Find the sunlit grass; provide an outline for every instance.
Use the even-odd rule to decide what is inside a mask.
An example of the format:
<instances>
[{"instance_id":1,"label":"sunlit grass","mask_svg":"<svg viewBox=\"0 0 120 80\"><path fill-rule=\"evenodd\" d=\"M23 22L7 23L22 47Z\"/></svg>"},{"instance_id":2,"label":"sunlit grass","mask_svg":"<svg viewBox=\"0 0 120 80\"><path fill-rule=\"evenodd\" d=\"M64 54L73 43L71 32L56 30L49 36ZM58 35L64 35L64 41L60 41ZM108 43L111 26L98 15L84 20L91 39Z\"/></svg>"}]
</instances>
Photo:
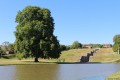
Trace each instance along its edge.
<instances>
[{"instance_id":1,"label":"sunlit grass","mask_svg":"<svg viewBox=\"0 0 120 80\"><path fill-rule=\"evenodd\" d=\"M114 53L112 49L113 48L102 48L92 57L91 58L91 62L115 62L115 61L120 59L120 54Z\"/></svg>"},{"instance_id":2,"label":"sunlit grass","mask_svg":"<svg viewBox=\"0 0 120 80\"><path fill-rule=\"evenodd\" d=\"M109 76L106 80L120 80L120 72L117 72Z\"/></svg>"},{"instance_id":3,"label":"sunlit grass","mask_svg":"<svg viewBox=\"0 0 120 80\"><path fill-rule=\"evenodd\" d=\"M63 51L59 59L64 59L66 63L67 62L80 62L80 58L81 56L85 56L88 52L92 51L94 49L71 49L73 50Z\"/></svg>"},{"instance_id":4,"label":"sunlit grass","mask_svg":"<svg viewBox=\"0 0 120 80\"><path fill-rule=\"evenodd\" d=\"M55 64L57 61L57 59L50 59L52 60L44 59L39 59L39 63L38 61L37 63L33 61L35 60L31 58L19 60L15 58L13 59L2 59L4 58L0 59L0 65L11 65L24 64L49 64L47 63L51 64Z\"/></svg>"}]
</instances>

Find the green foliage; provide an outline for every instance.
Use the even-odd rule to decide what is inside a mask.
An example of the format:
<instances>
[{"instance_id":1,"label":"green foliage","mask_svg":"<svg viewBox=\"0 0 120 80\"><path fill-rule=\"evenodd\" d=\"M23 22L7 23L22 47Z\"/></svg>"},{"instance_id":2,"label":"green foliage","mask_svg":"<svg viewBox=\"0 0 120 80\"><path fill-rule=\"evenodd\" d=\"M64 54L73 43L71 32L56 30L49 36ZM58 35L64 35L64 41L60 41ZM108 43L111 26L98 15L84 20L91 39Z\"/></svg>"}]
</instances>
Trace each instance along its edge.
<instances>
[{"instance_id":1,"label":"green foliage","mask_svg":"<svg viewBox=\"0 0 120 80\"><path fill-rule=\"evenodd\" d=\"M15 46L14 48L16 53L19 53L30 54L36 58L36 61L38 57L46 58L58 58L60 55L60 51L61 53L60 49L59 40L58 42L56 35L55 37L53 33L54 29L54 21L52 15L51 17L51 12L47 9L46 8L42 8L35 6L29 6L27 7L21 11L19 11L16 17L16 21L18 24L16 28L15 35L16 39L14 44Z\"/></svg>"},{"instance_id":2,"label":"green foliage","mask_svg":"<svg viewBox=\"0 0 120 80\"><path fill-rule=\"evenodd\" d=\"M114 44L113 47L113 51L116 52L118 51L118 44Z\"/></svg>"},{"instance_id":3,"label":"green foliage","mask_svg":"<svg viewBox=\"0 0 120 80\"><path fill-rule=\"evenodd\" d=\"M9 42L6 41L2 43L4 53L9 50L8 49Z\"/></svg>"},{"instance_id":4,"label":"green foliage","mask_svg":"<svg viewBox=\"0 0 120 80\"><path fill-rule=\"evenodd\" d=\"M14 44L9 44L8 46L8 50L12 53L14 53Z\"/></svg>"},{"instance_id":5,"label":"green foliage","mask_svg":"<svg viewBox=\"0 0 120 80\"><path fill-rule=\"evenodd\" d=\"M58 59L57 63L58 62L65 62L65 58L61 58L63 59Z\"/></svg>"},{"instance_id":6,"label":"green foliage","mask_svg":"<svg viewBox=\"0 0 120 80\"><path fill-rule=\"evenodd\" d=\"M70 50L71 45L67 45L69 46L66 46L66 50Z\"/></svg>"},{"instance_id":7,"label":"green foliage","mask_svg":"<svg viewBox=\"0 0 120 80\"><path fill-rule=\"evenodd\" d=\"M19 60L22 60L24 58L24 54L20 53L17 53L16 56Z\"/></svg>"},{"instance_id":8,"label":"green foliage","mask_svg":"<svg viewBox=\"0 0 120 80\"><path fill-rule=\"evenodd\" d=\"M3 52L2 48L0 46L0 58Z\"/></svg>"},{"instance_id":9,"label":"green foliage","mask_svg":"<svg viewBox=\"0 0 120 80\"><path fill-rule=\"evenodd\" d=\"M116 35L115 35L113 39L113 42L118 44L119 43L120 45L120 34Z\"/></svg>"},{"instance_id":10,"label":"green foliage","mask_svg":"<svg viewBox=\"0 0 120 80\"><path fill-rule=\"evenodd\" d=\"M71 49L75 49L82 48L82 44L77 41L73 42L73 43L70 47Z\"/></svg>"},{"instance_id":11,"label":"green foliage","mask_svg":"<svg viewBox=\"0 0 120 80\"><path fill-rule=\"evenodd\" d=\"M60 45L61 52L62 51L67 50L67 46L63 45Z\"/></svg>"},{"instance_id":12,"label":"green foliage","mask_svg":"<svg viewBox=\"0 0 120 80\"><path fill-rule=\"evenodd\" d=\"M116 35L115 35L113 39L114 44L113 47L113 51L116 52L118 51L118 47L120 46L120 34Z\"/></svg>"},{"instance_id":13,"label":"green foliage","mask_svg":"<svg viewBox=\"0 0 120 80\"><path fill-rule=\"evenodd\" d=\"M1 47L0 48L0 53L4 52L3 51Z\"/></svg>"}]
</instances>

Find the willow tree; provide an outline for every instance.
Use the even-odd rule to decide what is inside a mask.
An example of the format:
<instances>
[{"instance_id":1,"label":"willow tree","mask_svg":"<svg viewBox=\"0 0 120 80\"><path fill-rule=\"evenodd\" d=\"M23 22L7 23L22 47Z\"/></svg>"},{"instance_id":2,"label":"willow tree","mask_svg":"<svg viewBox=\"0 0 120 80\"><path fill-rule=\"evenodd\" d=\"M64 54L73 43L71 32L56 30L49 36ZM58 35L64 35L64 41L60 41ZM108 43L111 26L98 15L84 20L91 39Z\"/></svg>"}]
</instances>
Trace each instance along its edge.
<instances>
[{"instance_id":1,"label":"willow tree","mask_svg":"<svg viewBox=\"0 0 120 80\"><path fill-rule=\"evenodd\" d=\"M58 42L56 35L55 37L53 33L54 31L54 20L49 9L43 8L41 8L37 6L27 6L26 8L21 11L19 11L16 17L16 22L18 23L16 27L15 36L16 38L14 46L15 44L15 52L18 54L31 55L35 57L35 62L38 62L38 58L40 57L45 58L58 58L61 52L60 49L59 40Z\"/></svg>"}]
</instances>

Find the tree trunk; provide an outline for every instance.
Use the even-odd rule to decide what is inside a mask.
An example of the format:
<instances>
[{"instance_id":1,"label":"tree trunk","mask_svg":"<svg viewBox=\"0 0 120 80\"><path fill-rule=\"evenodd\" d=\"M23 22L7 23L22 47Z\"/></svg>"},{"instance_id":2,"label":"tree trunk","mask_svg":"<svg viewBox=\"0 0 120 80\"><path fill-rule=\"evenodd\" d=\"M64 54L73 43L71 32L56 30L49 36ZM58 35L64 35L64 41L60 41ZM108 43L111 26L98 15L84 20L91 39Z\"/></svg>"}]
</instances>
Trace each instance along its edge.
<instances>
[{"instance_id":1,"label":"tree trunk","mask_svg":"<svg viewBox=\"0 0 120 80\"><path fill-rule=\"evenodd\" d=\"M33 62L39 62L38 59L38 57L35 57L35 61Z\"/></svg>"}]
</instances>

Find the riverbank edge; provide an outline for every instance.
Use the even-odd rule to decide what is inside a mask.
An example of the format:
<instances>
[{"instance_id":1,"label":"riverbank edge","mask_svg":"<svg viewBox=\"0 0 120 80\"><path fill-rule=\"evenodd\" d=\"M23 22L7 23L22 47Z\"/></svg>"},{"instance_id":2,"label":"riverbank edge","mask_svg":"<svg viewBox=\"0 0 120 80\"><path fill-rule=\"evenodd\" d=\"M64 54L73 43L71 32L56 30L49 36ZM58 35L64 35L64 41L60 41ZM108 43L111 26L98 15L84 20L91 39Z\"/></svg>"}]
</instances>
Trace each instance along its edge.
<instances>
[{"instance_id":1,"label":"riverbank edge","mask_svg":"<svg viewBox=\"0 0 120 80\"><path fill-rule=\"evenodd\" d=\"M23 62L21 63L10 63L0 64L0 66L4 66L13 65L33 65L46 64L115 64L112 62L89 62L85 63L77 62ZM117 63L116 62L116 64L117 64Z\"/></svg>"},{"instance_id":2,"label":"riverbank edge","mask_svg":"<svg viewBox=\"0 0 120 80\"><path fill-rule=\"evenodd\" d=\"M107 76L109 77L105 79L108 80L120 80L120 71L117 72L109 76Z\"/></svg>"}]
</instances>

